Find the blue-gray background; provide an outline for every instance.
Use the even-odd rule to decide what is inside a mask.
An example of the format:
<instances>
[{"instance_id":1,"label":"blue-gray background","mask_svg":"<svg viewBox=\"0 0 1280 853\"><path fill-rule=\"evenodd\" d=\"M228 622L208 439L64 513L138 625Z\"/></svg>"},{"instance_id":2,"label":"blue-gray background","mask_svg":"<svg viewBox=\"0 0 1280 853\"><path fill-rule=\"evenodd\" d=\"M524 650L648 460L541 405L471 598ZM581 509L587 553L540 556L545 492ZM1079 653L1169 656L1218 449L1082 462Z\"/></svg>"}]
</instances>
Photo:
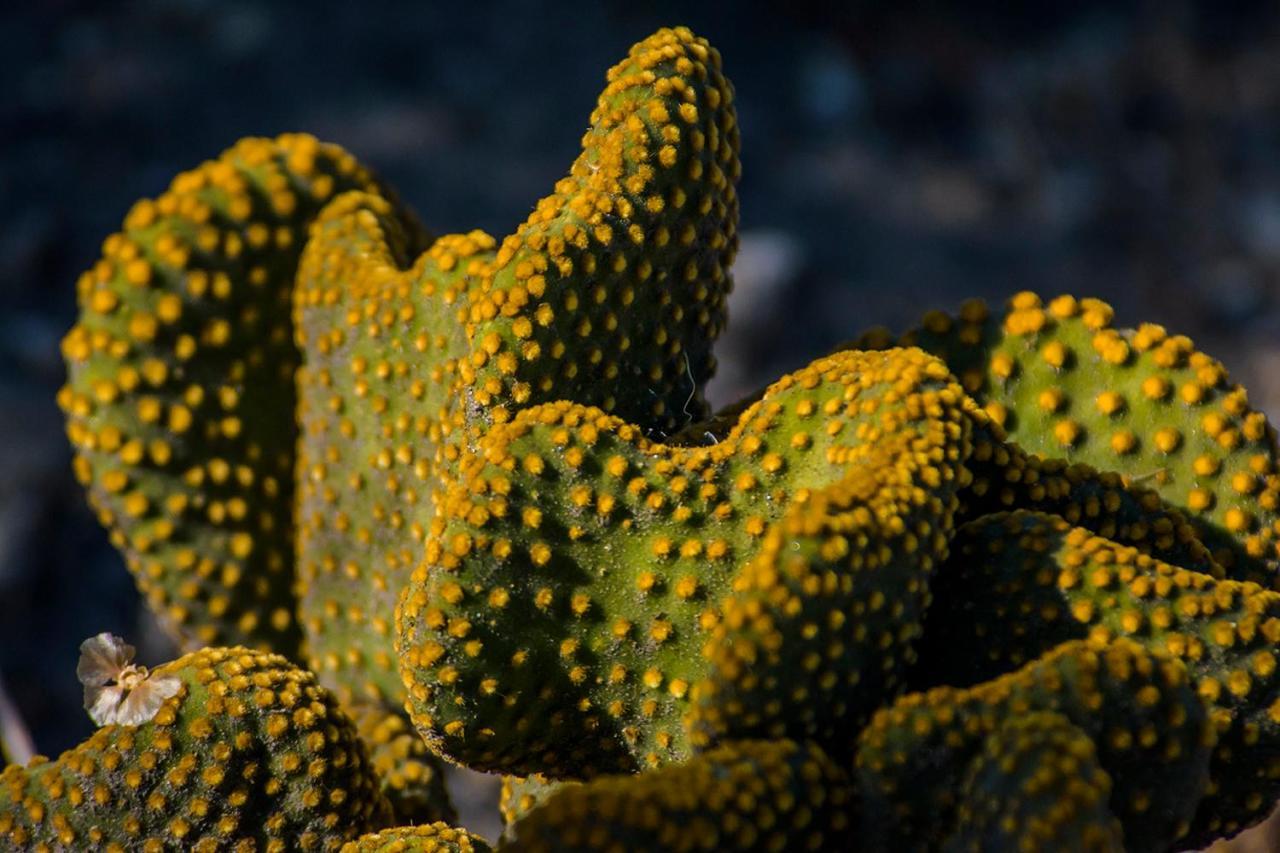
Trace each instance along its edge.
<instances>
[{"instance_id":1,"label":"blue-gray background","mask_svg":"<svg viewBox=\"0 0 1280 853\"><path fill-rule=\"evenodd\" d=\"M1280 410L1280 22L1275 4L1192 2L1030 4L1038 10L1013 14L970 3L932 3L927 11L903 12L893 3L793 4L634 2L357 3L190 0L91 3L45 0L7 4L0 14L0 572L0 671L44 751L55 754L88 732L73 672L78 642L104 629L139 641L146 663L168 654L69 474L69 458L52 398L63 376L56 342L73 321L73 282L135 197L159 193L173 174L217 153L240 136L305 130L344 145L385 176L437 231L482 227L500 235L520 221L571 162L606 68L657 26L684 22L719 46L736 89L743 140L743 251L715 399L723 402L876 322L902 327L927 307L953 306L971 294L997 299L1020 288L1102 295L1116 303L1122 319L1162 321L1219 355L1273 415Z\"/></svg>"}]
</instances>

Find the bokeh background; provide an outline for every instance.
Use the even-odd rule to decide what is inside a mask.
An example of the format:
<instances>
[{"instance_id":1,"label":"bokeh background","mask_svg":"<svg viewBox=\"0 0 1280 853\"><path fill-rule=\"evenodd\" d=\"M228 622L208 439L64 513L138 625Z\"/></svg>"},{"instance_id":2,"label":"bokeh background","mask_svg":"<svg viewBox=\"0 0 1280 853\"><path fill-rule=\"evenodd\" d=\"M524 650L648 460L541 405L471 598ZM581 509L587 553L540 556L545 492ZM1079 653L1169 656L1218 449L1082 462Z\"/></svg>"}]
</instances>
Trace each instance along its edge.
<instances>
[{"instance_id":1,"label":"bokeh background","mask_svg":"<svg viewBox=\"0 0 1280 853\"><path fill-rule=\"evenodd\" d=\"M347 147L386 178L436 231L482 228L501 235L521 220L571 162L605 71L635 41L662 25L686 23L719 47L736 88L743 139L742 240L730 331L718 348L722 369L709 394L724 403L876 323L902 328L927 308L953 306L973 295L999 300L1022 288L1103 296L1115 303L1121 319L1164 322L1222 359L1274 419L1280 410L1280 5L1188 0L1030 4L1021 12L965 2L933 2L923 11L904 11L895 3L857 3L647 2L333 3L320 0L133 0L110 2L5 3L0 14L0 570L0 674L42 753L55 754L88 734L74 671L79 641L104 629L132 638L149 664L171 654L74 484L54 396L63 376L57 341L74 320L73 282L135 198L160 192L173 174L217 153L240 136L306 130Z\"/></svg>"}]
</instances>

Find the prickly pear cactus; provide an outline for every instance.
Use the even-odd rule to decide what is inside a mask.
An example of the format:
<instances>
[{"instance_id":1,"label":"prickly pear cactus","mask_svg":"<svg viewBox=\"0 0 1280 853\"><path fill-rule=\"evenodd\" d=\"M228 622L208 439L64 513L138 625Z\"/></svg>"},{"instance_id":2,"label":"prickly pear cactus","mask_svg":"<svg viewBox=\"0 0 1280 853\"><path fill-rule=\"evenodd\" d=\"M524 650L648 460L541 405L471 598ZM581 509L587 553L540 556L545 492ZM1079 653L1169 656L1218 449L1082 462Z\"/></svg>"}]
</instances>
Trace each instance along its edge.
<instances>
[{"instance_id":1,"label":"prickly pear cactus","mask_svg":"<svg viewBox=\"0 0 1280 853\"><path fill-rule=\"evenodd\" d=\"M737 129L731 92L714 50L685 31L664 31L636 45L626 60L610 70L577 161L522 225L500 242L481 232L445 236L414 262L412 230L390 203L364 192L345 196L324 210L302 260L294 299L296 339L305 359L299 382L302 429L298 467L300 609L313 665L341 692L403 705L390 621L398 594L420 557L441 500L440 482L457 462L463 438L511 419L518 408L563 399L591 404L641 425L644 431L669 432L706 412L699 389L712 370L711 345L723 325L729 266L736 250Z\"/></svg>"},{"instance_id":2,"label":"prickly pear cactus","mask_svg":"<svg viewBox=\"0 0 1280 853\"><path fill-rule=\"evenodd\" d=\"M292 514L295 442L293 372L299 361L289 328L289 297L310 221L337 191L377 186L348 153L307 136L285 136L275 140L244 139L217 159L176 177L164 195L135 204L120 232L105 240L103 258L76 283L81 318L62 343L69 379L59 396L76 456L75 470L151 606L191 646L244 643L293 655L300 640L293 597L294 557Z\"/></svg>"},{"instance_id":3,"label":"prickly pear cactus","mask_svg":"<svg viewBox=\"0 0 1280 853\"><path fill-rule=\"evenodd\" d=\"M504 785L505 850L1173 850L1206 843L1259 822L1279 795L1280 479L1275 431L1214 359L1157 325L1121 328L1100 300L1016 294L1002 312L971 302L898 337L877 329L716 414L704 402L737 250L738 124L719 52L683 27L652 34L608 72L575 162L507 237L467 230L434 238L349 153L302 135L242 141L134 208L77 287L82 317L63 342L69 381L60 394L80 480L151 606L188 647L210 647L149 673L100 638L83 670L87 710L104 728L72 752L0 774L0 845L21 848L488 850L486 842L456 826L439 759L517 776Z\"/></svg>"},{"instance_id":4,"label":"prickly pear cactus","mask_svg":"<svg viewBox=\"0 0 1280 853\"><path fill-rule=\"evenodd\" d=\"M15 849L338 849L343 841L390 822L390 809L351 721L309 672L297 669L280 656L242 648L213 648L192 653L149 674L152 679L174 679L176 690L144 723L106 726L55 761L37 759L25 767L12 765L0 773L0 846Z\"/></svg>"}]
</instances>

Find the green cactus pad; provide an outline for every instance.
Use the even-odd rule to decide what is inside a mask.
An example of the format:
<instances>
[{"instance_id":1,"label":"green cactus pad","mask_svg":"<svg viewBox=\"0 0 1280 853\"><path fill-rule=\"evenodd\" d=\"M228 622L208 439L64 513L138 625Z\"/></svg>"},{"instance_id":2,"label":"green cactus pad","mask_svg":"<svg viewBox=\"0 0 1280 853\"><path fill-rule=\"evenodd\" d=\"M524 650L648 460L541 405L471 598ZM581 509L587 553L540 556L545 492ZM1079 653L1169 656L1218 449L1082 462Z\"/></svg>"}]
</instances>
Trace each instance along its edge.
<instances>
[{"instance_id":1,"label":"green cactus pad","mask_svg":"<svg viewBox=\"0 0 1280 853\"><path fill-rule=\"evenodd\" d=\"M1263 414L1250 408L1244 388L1229 384L1226 371L1219 362L1195 350L1190 340L1149 323L1130 331L1114 328L1112 308L1099 300L1061 296L1044 305L1034 293L1014 295L1004 315L990 313L981 303L970 303L954 318L939 312L928 315L920 328L903 336L897 344L919 346L939 356L1017 444L1028 451L1122 473L1130 480L1156 490L1168 503L1185 510L1214 557L1233 578L1271 585L1280 582L1280 483L1275 432ZM886 345L890 339L879 332L863 340L868 345Z\"/></svg>"},{"instance_id":2,"label":"green cactus pad","mask_svg":"<svg viewBox=\"0 0 1280 853\"><path fill-rule=\"evenodd\" d=\"M196 651L154 671L151 677L175 677L182 682L177 694L163 703L150 721L134 726L107 725L55 761L37 759L26 766L9 766L0 775L0 845L20 849L187 849L199 851L233 848L276 850L303 848L336 850L343 841L388 824L391 812L352 724L311 674L293 667L282 657L242 648Z\"/></svg>"},{"instance_id":3,"label":"green cactus pad","mask_svg":"<svg viewBox=\"0 0 1280 853\"><path fill-rule=\"evenodd\" d=\"M927 616L918 680L966 684L992 677L1068 639L1087 636L1100 642L1119 635L1184 661L1218 731L1210 787L1185 841L1194 846L1240 830L1265 817L1280 794L1280 677L1275 649L1280 642L1280 594L1246 583L1216 579L1150 559L1147 555L1092 535L1055 517L1023 512L990 516L960 528L953 544L954 553L935 580L936 599L948 603Z\"/></svg>"},{"instance_id":4,"label":"green cactus pad","mask_svg":"<svg viewBox=\"0 0 1280 853\"><path fill-rule=\"evenodd\" d=\"M492 849L483 839L464 830L451 826L444 821L430 824L398 827L363 836L342 846L341 853L488 853Z\"/></svg>"},{"instance_id":5,"label":"green cactus pad","mask_svg":"<svg viewBox=\"0 0 1280 853\"><path fill-rule=\"evenodd\" d=\"M500 790L499 807L505 826L509 828L552 795L565 786L579 784L574 781L559 781L551 780L541 774L534 774L526 777L504 776Z\"/></svg>"},{"instance_id":6,"label":"green cactus pad","mask_svg":"<svg viewBox=\"0 0 1280 853\"><path fill-rule=\"evenodd\" d=\"M980 755L971 763L960 791L957 809L957 830L942 847L943 853L987 853L991 851L1079 851L1083 853L1125 853L1122 828L1109 809L1112 782L1099 764L1093 742L1063 716L1049 712L1037 712L1010 719L988 737Z\"/></svg>"},{"instance_id":7,"label":"green cactus pad","mask_svg":"<svg viewBox=\"0 0 1280 853\"><path fill-rule=\"evenodd\" d=\"M937 464L952 447L934 446L935 458L912 459L925 447L914 437L906 454L894 453L893 438L885 436L869 457L835 486L815 491L769 528L757 556L737 578L704 652L712 665L708 677L694 687L691 726L695 746L722 739L757 738L815 740L840 761L849 757L848 731L861 728L875 709L902 691L905 670L912 662L923 609L928 606L929 577L935 561L946 554L956 503L954 488L936 480Z\"/></svg>"},{"instance_id":8,"label":"green cactus pad","mask_svg":"<svg viewBox=\"0 0 1280 853\"><path fill-rule=\"evenodd\" d=\"M910 694L877 713L858 739L857 780L865 820L859 835L892 850L926 850L941 844L956 823L957 796L966 767L981 753L986 738L1010 720L1031 712L1050 711L1063 715L1095 743L1099 763L1112 779L1111 809L1122 825L1128 851L1163 851L1188 833L1196 806L1206 788L1214 729L1183 663L1153 654L1129 640L1119 640L1102 648L1082 640L1064 643L1020 670L968 689L944 688Z\"/></svg>"},{"instance_id":9,"label":"green cactus pad","mask_svg":"<svg viewBox=\"0 0 1280 853\"><path fill-rule=\"evenodd\" d=\"M512 827L512 840L499 848L535 853L631 850L813 851L849 849L854 794L845 774L818 747L786 741L743 741L728 743L682 764L633 776L604 777L585 784L566 787Z\"/></svg>"},{"instance_id":10,"label":"green cactus pad","mask_svg":"<svg viewBox=\"0 0 1280 853\"><path fill-rule=\"evenodd\" d=\"M684 29L661 31L637 45L626 60L610 71L577 162L522 225L499 245L482 231L443 237L412 265L393 207L374 196L351 194L325 209L302 260L295 297L297 340L306 364L299 376L299 416L304 425L298 471L300 609L312 665L341 696L379 699L399 708L404 693L395 669L390 620L398 594L420 554L442 468L455 462L461 436L509 419L514 408L566 398L604 407L652 430L668 431L705 412L694 390L712 373L711 345L724 323L724 303L736 241L737 132L730 87L720 72L718 53Z\"/></svg>"},{"instance_id":11,"label":"green cactus pad","mask_svg":"<svg viewBox=\"0 0 1280 853\"><path fill-rule=\"evenodd\" d=\"M442 822L453 823L458 819L445 784L445 775L439 759L428 751L425 743L408 722L402 712L390 711L378 703L357 703L350 707L343 706L353 719L360 737L368 749L372 765L382 784L382 790L391 805L396 823L409 824Z\"/></svg>"},{"instance_id":12,"label":"green cactus pad","mask_svg":"<svg viewBox=\"0 0 1280 853\"><path fill-rule=\"evenodd\" d=\"M305 364L298 374L298 417L302 425L297 464L298 609L312 669L346 702L374 702L394 710L404 703L391 640L394 601L421 552L444 435L451 428L459 361L468 349L455 313L464 288L461 279L494 240L481 232L442 237L409 268L403 226L386 200L353 192L336 199L320 216L299 267L294 326Z\"/></svg>"},{"instance_id":13,"label":"green cactus pad","mask_svg":"<svg viewBox=\"0 0 1280 853\"><path fill-rule=\"evenodd\" d=\"M936 529L944 529L952 490L963 484L967 436L957 388L939 361L913 349L881 353L846 353L817 361L773 385L724 440L711 447L676 447L648 442L637 428L597 410L562 402L524 410L510 423L493 428L461 466L428 542L425 562L414 573L397 609L398 649L414 722L436 751L477 769L577 778L680 760L689 755L682 720L691 688L709 672L701 648L720 619L719 605L738 566L759 550L768 530L793 503L826 512L833 502L815 495L874 455L904 469L886 480L895 489L914 484L908 500L886 499L877 506L887 513L937 504ZM930 533L918 543L923 554L937 556L946 538ZM917 600L903 610L907 615L920 609L927 585L920 580L909 591ZM844 542L850 569L862 560L860 541ZM890 530L907 520L888 516L878 521ZM820 530L821 515L808 520Z\"/></svg>"},{"instance_id":14,"label":"green cactus pad","mask_svg":"<svg viewBox=\"0 0 1280 853\"><path fill-rule=\"evenodd\" d=\"M293 371L298 362L289 323L289 294L310 221L335 192L351 188L376 189L372 178L346 152L303 135L244 140L215 160L176 177L166 194L134 205L121 232L105 240L103 258L77 282L81 319L62 341L69 377L59 396L76 456L75 470L152 607L188 645L244 643L293 655L300 636L294 619L292 526L293 466L295 437Z\"/></svg>"}]
</instances>

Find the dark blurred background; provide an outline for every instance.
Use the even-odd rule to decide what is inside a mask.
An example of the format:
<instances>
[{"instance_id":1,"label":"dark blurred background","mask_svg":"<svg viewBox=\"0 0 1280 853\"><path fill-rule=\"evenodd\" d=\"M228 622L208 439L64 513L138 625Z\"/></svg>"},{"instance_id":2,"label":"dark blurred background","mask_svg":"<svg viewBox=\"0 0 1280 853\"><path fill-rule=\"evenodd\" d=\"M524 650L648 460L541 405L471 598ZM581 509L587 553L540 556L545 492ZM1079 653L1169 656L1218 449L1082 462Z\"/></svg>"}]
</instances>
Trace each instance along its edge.
<instances>
[{"instance_id":1,"label":"dark blurred background","mask_svg":"<svg viewBox=\"0 0 1280 853\"><path fill-rule=\"evenodd\" d=\"M1162 321L1224 360L1274 418L1280 411L1280 6L1274 3L1190 2L1031 4L1022 13L956 1L905 12L895 3L794 4L635 2L352 3L186 0L97 3L42 0L5 4L0 16L0 561L0 672L43 752L56 754L89 732L73 669L80 640L105 629L133 638L150 664L170 654L74 484L53 396L63 377L57 341L74 319L73 283L135 198L159 193L173 174L215 154L241 136L303 129L345 146L383 175L435 230L511 230L570 164L606 68L657 26L686 23L719 47L736 90L743 139L742 244L730 325L712 398L723 403L875 323L903 327L927 308L954 306L972 294L999 299L1020 288L1099 295L1114 302L1122 319Z\"/></svg>"}]
</instances>

